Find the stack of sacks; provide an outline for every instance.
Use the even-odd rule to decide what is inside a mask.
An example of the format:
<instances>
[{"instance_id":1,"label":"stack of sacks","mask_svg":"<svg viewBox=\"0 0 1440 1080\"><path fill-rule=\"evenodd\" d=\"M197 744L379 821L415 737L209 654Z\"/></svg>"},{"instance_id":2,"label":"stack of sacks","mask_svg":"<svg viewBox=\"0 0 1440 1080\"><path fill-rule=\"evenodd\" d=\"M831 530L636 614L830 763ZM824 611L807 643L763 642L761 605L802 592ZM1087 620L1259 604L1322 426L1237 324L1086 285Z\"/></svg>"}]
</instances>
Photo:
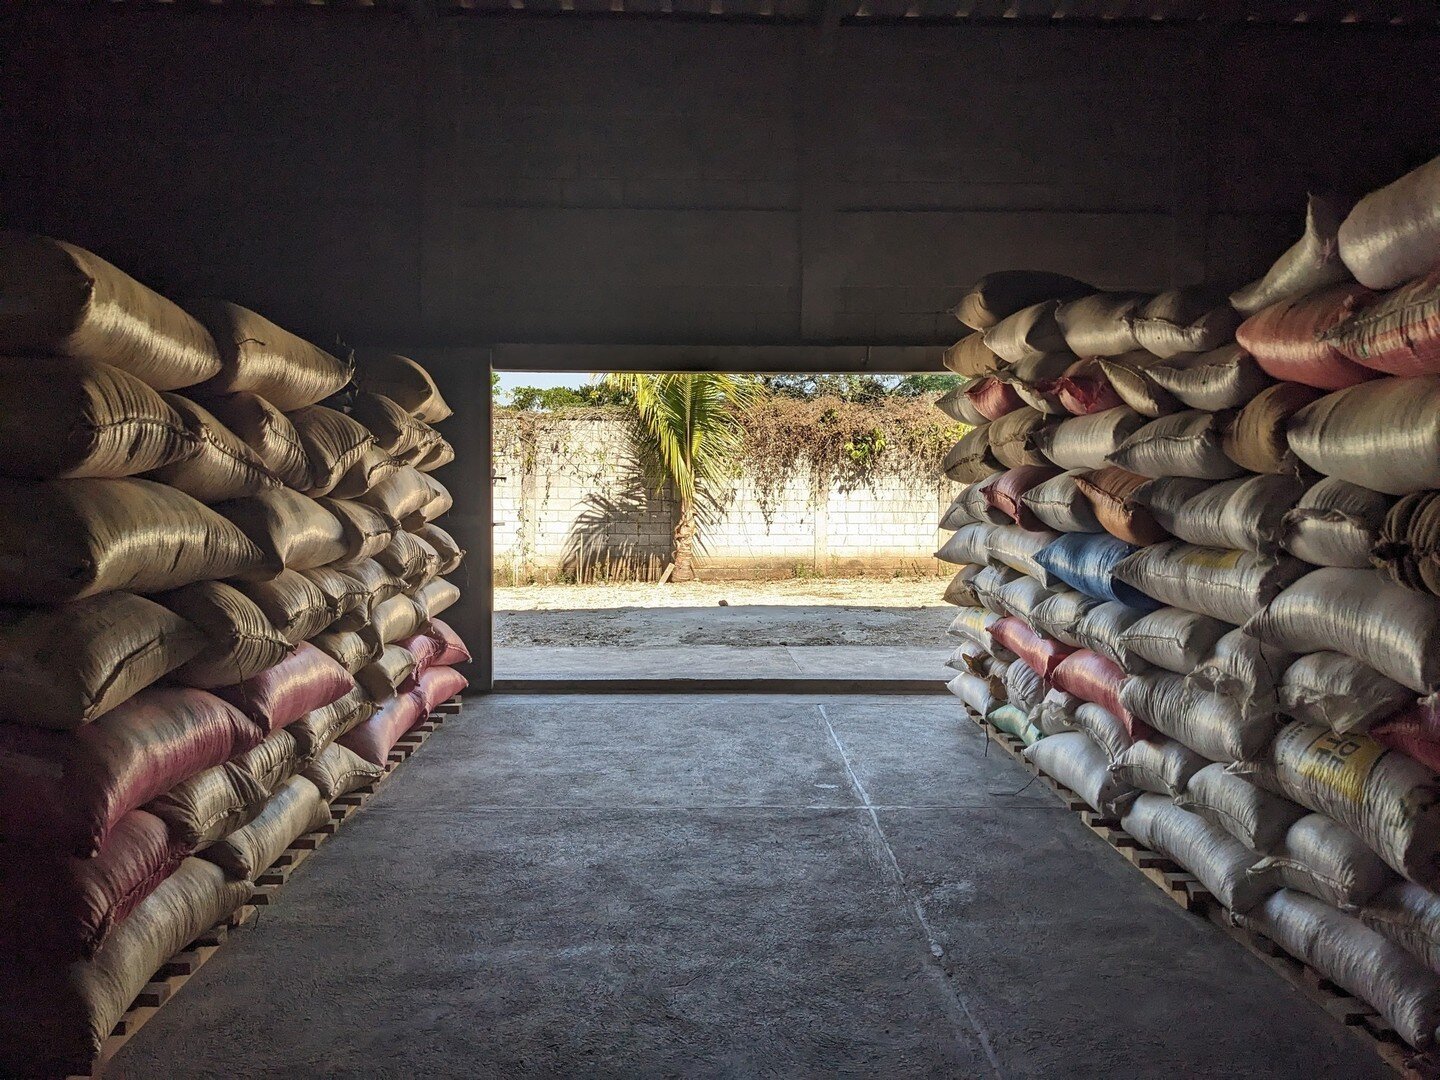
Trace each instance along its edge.
<instances>
[{"instance_id":1,"label":"stack of sacks","mask_svg":"<svg viewBox=\"0 0 1440 1080\"><path fill-rule=\"evenodd\" d=\"M996 358L974 400L983 421L948 455L947 474L968 484L944 516L952 535L939 556L961 567L946 596L963 609L951 629L964 642L950 663L965 674L951 685L970 709L1033 743L1026 755L1150 847L1184 865L1239 918L1376 1008L1413 1047L1430 1049L1440 1020L1440 673L1440 261L1440 159L1354 205L1312 197L1304 235L1262 279L1230 296L1229 311L1170 308L1126 294L1073 298L1006 315L972 296L960 308L998 316L982 338ZM1047 357L1058 351L1045 312L1078 360L1052 383L1033 375L1060 365L1021 357L1013 342L1024 339ZM1014 663L1028 663L1045 691L1036 707L1006 696Z\"/></svg>"},{"instance_id":2,"label":"stack of sacks","mask_svg":"<svg viewBox=\"0 0 1440 1080\"><path fill-rule=\"evenodd\" d=\"M369 719L374 707L350 671L317 644L346 611L371 640L369 593L340 569L382 551L402 534L400 523L358 500L380 498L387 479L405 472L355 420L317 404L352 383L349 365L233 304L196 306L197 318L88 252L44 237L0 233L0 357L0 649L0 838L0 929L12 1009L0 1045L0 1071L30 1075L86 1069L134 997L171 955L247 900L253 881L297 836L329 820L328 799L381 771L332 741ZM430 666L404 687L404 695L454 694L464 647L420 604L454 602L454 589L430 575L414 576L413 618L392 621ZM449 539L428 523L449 498L426 476L424 501L408 524L443 545ZM338 432L357 436L344 468L332 460ZM377 564L371 579L409 588ZM352 501L314 499L342 485ZM426 452L446 459L437 434ZM451 541L446 563L460 559Z\"/></svg>"}]
</instances>

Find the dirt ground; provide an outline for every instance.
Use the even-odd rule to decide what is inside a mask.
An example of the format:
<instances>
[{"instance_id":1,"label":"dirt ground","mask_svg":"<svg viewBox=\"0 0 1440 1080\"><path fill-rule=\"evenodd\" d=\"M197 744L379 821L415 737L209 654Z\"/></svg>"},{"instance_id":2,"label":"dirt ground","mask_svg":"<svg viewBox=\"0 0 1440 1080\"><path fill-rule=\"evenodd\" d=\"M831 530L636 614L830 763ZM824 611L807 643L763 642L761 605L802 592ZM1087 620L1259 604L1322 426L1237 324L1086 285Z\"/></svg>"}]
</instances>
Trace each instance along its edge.
<instances>
[{"instance_id":1,"label":"dirt ground","mask_svg":"<svg viewBox=\"0 0 1440 1080\"><path fill-rule=\"evenodd\" d=\"M930 646L941 642L954 611L940 599L945 584L940 578L901 579L793 579L772 581L665 584L538 585L496 589L495 643L498 647L548 645L691 645L780 646L825 645Z\"/></svg>"}]
</instances>

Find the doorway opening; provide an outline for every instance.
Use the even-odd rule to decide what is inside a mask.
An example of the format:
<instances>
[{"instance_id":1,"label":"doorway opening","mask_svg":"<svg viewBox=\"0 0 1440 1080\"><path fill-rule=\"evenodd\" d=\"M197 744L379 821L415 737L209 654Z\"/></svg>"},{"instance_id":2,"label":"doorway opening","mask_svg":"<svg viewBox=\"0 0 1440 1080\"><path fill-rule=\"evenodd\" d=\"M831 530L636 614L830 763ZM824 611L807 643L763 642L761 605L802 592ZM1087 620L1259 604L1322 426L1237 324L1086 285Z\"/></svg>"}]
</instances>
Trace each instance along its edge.
<instances>
[{"instance_id":1,"label":"doorway opening","mask_svg":"<svg viewBox=\"0 0 1440 1080\"><path fill-rule=\"evenodd\" d=\"M957 381L953 376L917 372L733 373L670 371L618 376L585 372L506 370L493 376L494 668L497 689L732 689L942 690L948 610L943 601L943 565L934 559L939 519L954 493L936 466L957 433L933 402ZM724 459L694 468L693 516L688 514L662 429L667 423L691 434L694 453ZM684 533L694 532L693 559L682 550Z\"/></svg>"}]
</instances>

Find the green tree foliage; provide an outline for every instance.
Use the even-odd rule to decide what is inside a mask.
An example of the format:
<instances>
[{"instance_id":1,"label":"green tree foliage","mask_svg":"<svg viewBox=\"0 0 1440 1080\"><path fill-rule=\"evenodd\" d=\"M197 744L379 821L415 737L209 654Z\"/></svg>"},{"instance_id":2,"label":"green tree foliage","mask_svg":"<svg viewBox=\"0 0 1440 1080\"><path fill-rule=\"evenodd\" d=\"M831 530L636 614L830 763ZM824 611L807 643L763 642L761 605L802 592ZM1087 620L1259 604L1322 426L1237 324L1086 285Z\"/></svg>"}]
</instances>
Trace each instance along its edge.
<instances>
[{"instance_id":1,"label":"green tree foliage","mask_svg":"<svg viewBox=\"0 0 1440 1080\"><path fill-rule=\"evenodd\" d=\"M814 400L825 397L834 397L846 402L862 404L876 402L889 397L918 397L933 393L938 395L951 389L962 381L958 376L943 373L888 376L863 373L843 373L839 374L790 374L767 376L761 381L775 394L801 400Z\"/></svg>"},{"instance_id":2,"label":"green tree foliage","mask_svg":"<svg viewBox=\"0 0 1440 1080\"><path fill-rule=\"evenodd\" d=\"M511 391L510 407L523 411L553 411L577 408L629 405L630 399L626 393L610 386L607 381L602 380L578 388L566 387L518 387Z\"/></svg>"},{"instance_id":3,"label":"green tree foliage","mask_svg":"<svg viewBox=\"0 0 1440 1080\"><path fill-rule=\"evenodd\" d=\"M738 472L744 441L740 418L763 394L763 387L753 378L715 373L630 374L611 373L602 382L611 392L625 396L636 412L632 434L649 487L659 493L668 481L675 489L679 504L674 536L672 581L684 582L695 580L693 557L698 526L706 508L715 506Z\"/></svg>"},{"instance_id":4,"label":"green tree foliage","mask_svg":"<svg viewBox=\"0 0 1440 1080\"><path fill-rule=\"evenodd\" d=\"M760 387L780 397L809 401L829 397L850 403L863 404L879 402L889 398L917 398L945 393L963 381L960 377L946 373L883 376L863 373L793 374L765 376L757 380ZM546 412L591 407L624 406L631 404L630 392L613 387L609 378L602 378L580 387L518 387L510 392L508 406L519 411ZM499 375L492 373L492 390L499 395Z\"/></svg>"}]
</instances>

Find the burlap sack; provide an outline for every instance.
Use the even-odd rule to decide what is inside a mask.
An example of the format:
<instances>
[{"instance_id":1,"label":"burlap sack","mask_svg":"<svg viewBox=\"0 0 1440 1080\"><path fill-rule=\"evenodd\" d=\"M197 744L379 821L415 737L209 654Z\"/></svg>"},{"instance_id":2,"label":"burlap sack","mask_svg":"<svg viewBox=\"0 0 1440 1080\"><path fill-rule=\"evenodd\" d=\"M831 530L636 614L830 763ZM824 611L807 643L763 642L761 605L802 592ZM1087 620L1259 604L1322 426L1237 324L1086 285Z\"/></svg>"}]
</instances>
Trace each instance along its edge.
<instances>
[{"instance_id":1,"label":"burlap sack","mask_svg":"<svg viewBox=\"0 0 1440 1080\"><path fill-rule=\"evenodd\" d=\"M367 761L345 746L336 742L325 748L305 771L303 775L317 786L322 797L331 801L340 796L377 781L384 773L384 767Z\"/></svg>"},{"instance_id":2,"label":"burlap sack","mask_svg":"<svg viewBox=\"0 0 1440 1080\"><path fill-rule=\"evenodd\" d=\"M278 729L269 733L259 745L227 762L227 767L238 769L256 780L267 792L272 793L286 780L298 771L298 745L295 736L286 729Z\"/></svg>"},{"instance_id":3,"label":"burlap sack","mask_svg":"<svg viewBox=\"0 0 1440 1080\"><path fill-rule=\"evenodd\" d=\"M1292 889L1281 889L1241 920L1246 928L1264 935L1327 979L1374 1007L1404 1040L1423 1051L1433 1047L1440 1018L1440 978L1403 949L1327 903Z\"/></svg>"},{"instance_id":4,"label":"burlap sack","mask_svg":"<svg viewBox=\"0 0 1440 1080\"><path fill-rule=\"evenodd\" d=\"M202 848L252 821L262 810L270 794L261 780L248 771L227 763L204 770L180 782L163 794L146 804L145 809L165 821L171 835L194 851Z\"/></svg>"},{"instance_id":5,"label":"burlap sack","mask_svg":"<svg viewBox=\"0 0 1440 1080\"><path fill-rule=\"evenodd\" d=\"M392 471L371 489L359 497L358 502L379 512L398 522L408 519L425 508L435 498L436 490L424 474L411 466L405 466Z\"/></svg>"},{"instance_id":6,"label":"burlap sack","mask_svg":"<svg viewBox=\"0 0 1440 1080\"><path fill-rule=\"evenodd\" d=\"M1395 496L1440 487L1440 376L1421 376L1407 379L1377 379L1322 397L1293 416L1288 435L1291 449L1304 462L1321 473Z\"/></svg>"},{"instance_id":7,"label":"burlap sack","mask_svg":"<svg viewBox=\"0 0 1440 1080\"><path fill-rule=\"evenodd\" d=\"M438 432L412 416L398 404L384 395L362 392L353 395L349 403L349 414L369 430L382 450L393 456L400 456L415 452L427 452L439 437Z\"/></svg>"},{"instance_id":8,"label":"burlap sack","mask_svg":"<svg viewBox=\"0 0 1440 1080\"><path fill-rule=\"evenodd\" d=\"M400 519L401 526L410 532L417 532L424 525L434 521L449 511L453 505L453 499L445 486L428 473L422 477L432 493L431 499L419 510Z\"/></svg>"},{"instance_id":9,"label":"burlap sack","mask_svg":"<svg viewBox=\"0 0 1440 1080\"><path fill-rule=\"evenodd\" d=\"M330 744L373 714L376 708L362 689L357 686L342 698L329 705L311 712L285 729L295 738L298 769L304 773Z\"/></svg>"},{"instance_id":10,"label":"burlap sack","mask_svg":"<svg viewBox=\"0 0 1440 1080\"><path fill-rule=\"evenodd\" d=\"M405 455L403 459L396 459L403 463L412 465L421 472L430 473L452 462L456 456L456 451L451 443L438 435L423 452L418 448Z\"/></svg>"},{"instance_id":11,"label":"burlap sack","mask_svg":"<svg viewBox=\"0 0 1440 1080\"><path fill-rule=\"evenodd\" d=\"M253 393L241 392L224 396L207 399L206 404L215 417L250 447L285 486L303 491L311 487L309 459L293 425L283 412L265 399Z\"/></svg>"},{"instance_id":12,"label":"burlap sack","mask_svg":"<svg viewBox=\"0 0 1440 1080\"><path fill-rule=\"evenodd\" d=\"M370 763L383 766L396 742L408 731L423 720L427 711L419 689L398 694L386 701L374 715L340 738L337 745L345 746Z\"/></svg>"},{"instance_id":13,"label":"burlap sack","mask_svg":"<svg viewBox=\"0 0 1440 1080\"><path fill-rule=\"evenodd\" d=\"M323 595L328 607L328 613L325 623L318 629L355 629L368 620L371 603L370 592L356 579L333 566L312 568L298 573ZM356 564L347 564L347 568L353 569ZM314 634L305 636L307 641L311 638Z\"/></svg>"},{"instance_id":14,"label":"burlap sack","mask_svg":"<svg viewBox=\"0 0 1440 1080\"><path fill-rule=\"evenodd\" d=\"M197 388L197 393L212 396L244 391L258 394L286 413L317 403L344 388L352 376L349 365L248 309L221 300L205 299L191 304L193 313L209 328L223 361L220 373Z\"/></svg>"},{"instance_id":15,"label":"burlap sack","mask_svg":"<svg viewBox=\"0 0 1440 1080\"><path fill-rule=\"evenodd\" d=\"M300 836L318 830L330 821L329 807L314 782L296 775L284 783L267 802L264 809L253 821L206 848L200 856L222 868L231 880L255 880Z\"/></svg>"},{"instance_id":16,"label":"burlap sack","mask_svg":"<svg viewBox=\"0 0 1440 1080\"><path fill-rule=\"evenodd\" d=\"M28 968L5 975L13 994L7 1023L0 1035L0 1068L13 1075L42 1076L90 1072L105 1039L161 966L245 901L253 888L247 881L227 881L221 868L198 858L188 858L120 923L94 958L62 968Z\"/></svg>"},{"instance_id":17,"label":"burlap sack","mask_svg":"<svg viewBox=\"0 0 1440 1080\"><path fill-rule=\"evenodd\" d=\"M438 575L440 559L438 552L416 534L400 531L394 534L386 548L375 556L375 560L386 570L404 582L409 592L422 587Z\"/></svg>"},{"instance_id":18,"label":"burlap sack","mask_svg":"<svg viewBox=\"0 0 1440 1080\"><path fill-rule=\"evenodd\" d=\"M125 815L198 772L217 765L260 744L262 730L227 703L199 690L150 686L100 718L73 731L51 731L23 725L0 724L0 756L7 764L0 772L0 836L45 850L89 858L102 848L111 829Z\"/></svg>"},{"instance_id":19,"label":"burlap sack","mask_svg":"<svg viewBox=\"0 0 1440 1080\"><path fill-rule=\"evenodd\" d=\"M983 331L1022 309L1046 300L1070 300L1094 293L1094 287L1066 275L1043 271L1012 270L991 273L978 280L961 299L952 312L959 321L977 331Z\"/></svg>"},{"instance_id":20,"label":"burlap sack","mask_svg":"<svg viewBox=\"0 0 1440 1080\"><path fill-rule=\"evenodd\" d=\"M444 578L436 578L414 594L414 600L428 619L441 614L459 600L460 593L457 587Z\"/></svg>"},{"instance_id":21,"label":"burlap sack","mask_svg":"<svg viewBox=\"0 0 1440 1080\"><path fill-rule=\"evenodd\" d=\"M1391 289L1435 269L1440 245L1440 158L1436 158L1361 199L1340 226L1337 234L1341 258L1357 280L1373 289Z\"/></svg>"},{"instance_id":22,"label":"burlap sack","mask_svg":"<svg viewBox=\"0 0 1440 1080\"><path fill-rule=\"evenodd\" d=\"M0 316L0 355L55 355L108 364L130 373L157 390L171 390L202 383L221 369L220 356L208 330L179 307L89 251L49 238L20 232L0 231L0 294L7 298Z\"/></svg>"},{"instance_id":23,"label":"burlap sack","mask_svg":"<svg viewBox=\"0 0 1440 1080\"><path fill-rule=\"evenodd\" d=\"M262 554L264 566L272 577L285 569L303 570L325 565L344 559L348 550L345 528L339 519L316 500L287 488L277 488L249 497L218 504L214 509L240 530Z\"/></svg>"},{"instance_id":24,"label":"burlap sack","mask_svg":"<svg viewBox=\"0 0 1440 1080\"><path fill-rule=\"evenodd\" d=\"M1274 381L1239 344L1231 344L1203 353L1181 354L1147 368L1148 377L1167 391L1188 408L1216 412L1243 407Z\"/></svg>"},{"instance_id":25,"label":"burlap sack","mask_svg":"<svg viewBox=\"0 0 1440 1080\"><path fill-rule=\"evenodd\" d=\"M417 663L413 654L398 644L387 644L379 658L368 664L355 674L355 681L373 702L381 703L393 696L404 681L416 672Z\"/></svg>"},{"instance_id":26,"label":"burlap sack","mask_svg":"<svg viewBox=\"0 0 1440 1080\"><path fill-rule=\"evenodd\" d=\"M457 569L466 553L448 532L434 524L428 524L416 531L415 535L435 549L440 558L439 571L441 575L449 574Z\"/></svg>"},{"instance_id":27,"label":"burlap sack","mask_svg":"<svg viewBox=\"0 0 1440 1080\"><path fill-rule=\"evenodd\" d=\"M293 644L308 640L331 624L336 618L333 599L305 574L324 572L320 570L301 572L286 570L268 581L258 582L235 581L228 583L257 606L282 637Z\"/></svg>"},{"instance_id":28,"label":"burlap sack","mask_svg":"<svg viewBox=\"0 0 1440 1080\"><path fill-rule=\"evenodd\" d=\"M1157 418L1179 410L1183 405L1149 375L1149 369L1162 362L1161 358L1142 349L1116 357L1097 360L1099 370L1109 388L1110 394L1142 416Z\"/></svg>"},{"instance_id":29,"label":"burlap sack","mask_svg":"<svg viewBox=\"0 0 1440 1080\"><path fill-rule=\"evenodd\" d=\"M405 583L373 559L368 559L346 564L338 571L357 584L366 598L362 604L358 605L356 610L363 613L367 619L370 611L377 605L405 591ZM354 628L342 619L341 629Z\"/></svg>"},{"instance_id":30,"label":"burlap sack","mask_svg":"<svg viewBox=\"0 0 1440 1080\"><path fill-rule=\"evenodd\" d=\"M967 335L944 351L941 358L945 367L956 374L968 378L979 378L996 373L1003 368L1004 362L985 345L983 332L976 332Z\"/></svg>"},{"instance_id":31,"label":"burlap sack","mask_svg":"<svg viewBox=\"0 0 1440 1080\"><path fill-rule=\"evenodd\" d=\"M370 350L357 350L355 354L355 381L360 390L388 397L413 416L427 423L439 423L452 415L452 411L444 400L436 383L420 364L407 357Z\"/></svg>"},{"instance_id":32,"label":"burlap sack","mask_svg":"<svg viewBox=\"0 0 1440 1080\"><path fill-rule=\"evenodd\" d=\"M1122 819L1122 826L1145 847L1170 858L1188 870L1226 907L1240 914L1255 908L1273 889L1250 878L1246 872L1259 858L1226 832L1201 818L1177 807L1169 797L1156 794L1144 794L1137 799Z\"/></svg>"},{"instance_id":33,"label":"burlap sack","mask_svg":"<svg viewBox=\"0 0 1440 1080\"><path fill-rule=\"evenodd\" d=\"M1068 350L1080 357L1113 356L1132 351L1139 347L1132 323L1141 306L1152 298L1147 294L1127 292L1101 292L1061 304L1055 315Z\"/></svg>"},{"instance_id":34,"label":"burlap sack","mask_svg":"<svg viewBox=\"0 0 1440 1080\"><path fill-rule=\"evenodd\" d=\"M985 346L1010 365L1036 360L1052 354L1067 352L1064 336L1054 316L1060 303L1050 300L1029 306L1006 317L984 332Z\"/></svg>"},{"instance_id":35,"label":"burlap sack","mask_svg":"<svg viewBox=\"0 0 1440 1080\"><path fill-rule=\"evenodd\" d=\"M1353 204L1349 199L1312 195L1308 197L1304 234L1271 267L1262 278L1231 294L1230 303L1240 314L1248 316L1283 300L1306 295L1347 280L1350 275L1340 256L1338 234L1340 225Z\"/></svg>"},{"instance_id":36,"label":"burlap sack","mask_svg":"<svg viewBox=\"0 0 1440 1080\"><path fill-rule=\"evenodd\" d=\"M46 608L0 608L0 721L65 729L91 722L196 656L207 643L199 628L161 605L129 593L113 592L68 604Z\"/></svg>"},{"instance_id":37,"label":"burlap sack","mask_svg":"<svg viewBox=\"0 0 1440 1080\"><path fill-rule=\"evenodd\" d=\"M1203 352L1218 348L1233 339L1241 318L1227 300L1206 287L1187 287L1160 294L1143 306L1132 321L1135 335L1141 348L1157 356L1167 358L1180 353Z\"/></svg>"},{"instance_id":38,"label":"burlap sack","mask_svg":"<svg viewBox=\"0 0 1440 1080\"><path fill-rule=\"evenodd\" d=\"M938 398L935 403L936 407L951 419L963 424L976 425L986 423L986 418L977 411L967 395L968 384L962 383Z\"/></svg>"},{"instance_id":39,"label":"burlap sack","mask_svg":"<svg viewBox=\"0 0 1440 1080\"><path fill-rule=\"evenodd\" d=\"M93 956L115 927L178 866L187 853L182 845L173 842L163 821L144 811L134 809L122 817L111 831L103 849L93 858L77 858L64 854L42 853L23 844L0 841L0 955L21 958L22 962L53 967Z\"/></svg>"},{"instance_id":40,"label":"burlap sack","mask_svg":"<svg viewBox=\"0 0 1440 1080\"><path fill-rule=\"evenodd\" d=\"M165 393L165 400L184 420L198 448L195 454L147 473L147 478L176 488L203 503L212 504L253 495L280 486L280 480L251 448L206 410L179 394Z\"/></svg>"},{"instance_id":41,"label":"burlap sack","mask_svg":"<svg viewBox=\"0 0 1440 1080\"><path fill-rule=\"evenodd\" d=\"M1051 463L1040 450L1040 437L1054 422L1046 414L1027 406L1006 415L989 426L989 449L994 458L1005 468L1016 468L1029 465L1046 465Z\"/></svg>"},{"instance_id":42,"label":"burlap sack","mask_svg":"<svg viewBox=\"0 0 1440 1080\"><path fill-rule=\"evenodd\" d=\"M372 610L370 624L361 631L362 635L373 641L387 645L413 634L425 624L427 617L427 610L421 606L418 600L402 594L376 605Z\"/></svg>"},{"instance_id":43,"label":"burlap sack","mask_svg":"<svg viewBox=\"0 0 1440 1080\"><path fill-rule=\"evenodd\" d=\"M281 729L313 711L331 704L355 689L355 681L339 663L308 642L301 642L289 657L238 684L217 689L215 694L232 704L250 719L269 732Z\"/></svg>"},{"instance_id":44,"label":"burlap sack","mask_svg":"<svg viewBox=\"0 0 1440 1080\"><path fill-rule=\"evenodd\" d=\"M1288 432L1291 419L1295 414L1322 396L1323 392L1315 388L1292 382L1282 382L1268 388L1260 393L1234 416L1222 436L1222 446L1227 457L1248 471L1259 473L1294 472L1299 465L1288 441Z\"/></svg>"},{"instance_id":45,"label":"burlap sack","mask_svg":"<svg viewBox=\"0 0 1440 1080\"><path fill-rule=\"evenodd\" d=\"M7 475L30 479L135 476L189 457L198 451L196 438L165 398L138 378L110 365L61 357L0 359L0 469Z\"/></svg>"},{"instance_id":46,"label":"burlap sack","mask_svg":"<svg viewBox=\"0 0 1440 1080\"><path fill-rule=\"evenodd\" d=\"M1360 568L1370 566L1370 551L1378 539L1393 500L1390 496L1336 478L1325 478L1308 488L1293 508L1284 515L1282 546L1292 554L1315 565Z\"/></svg>"},{"instance_id":47,"label":"burlap sack","mask_svg":"<svg viewBox=\"0 0 1440 1080\"><path fill-rule=\"evenodd\" d=\"M355 631L326 631L315 636L310 643L336 661L353 675L381 654L385 644L372 637L364 636Z\"/></svg>"},{"instance_id":48,"label":"burlap sack","mask_svg":"<svg viewBox=\"0 0 1440 1080\"><path fill-rule=\"evenodd\" d=\"M155 601L197 628L206 637L206 645L195 657L170 673L169 679L177 684L204 689L231 686L272 667L291 654L296 647L277 631L257 605L229 585L219 582L201 582L156 595Z\"/></svg>"},{"instance_id":49,"label":"burlap sack","mask_svg":"<svg viewBox=\"0 0 1440 1080\"><path fill-rule=\"evenodd\" d=\"M1249 317L1237 330L1236 337L1240 344L1253 355L1260 367L1277 380L1290 381L1329 390L1351 386L1376 376L1374 372L1352 361L1322 338L1325 333L1346 320L1358 309L1373 302L1375 294L1362 286L1351 283L1332 286L1310 295L1283 300Z\"/></svg>"},{"instance_id":50,"label":"burlap sack","mask_svg":"<svg viewBox=\"0 0 1440 1080\"><path fill-rule=\"evenodd\" d=\"M388 546L398 528L398 518L361 501L327 498L316 500L341 523L346 549L341 561L348 562L375 557Z\"/></svg>"},{"instance_id":51,"label":"burlap sack","mask_svg":"<svg viewBox=\"0 0 1440 1080\"><path fill-rule=\"evenodd\" d=\"M341 412L317 404L291 413L289 417L307 454L311 485L305 492L314 497L330 494L342 498L354 498L365 493L371 486L370 474L379 463L391 460L379 448L370 432L357 421ZM368 453L372 449L381 455L378 459Z\"/></svg>"},{"instance_id":52,"label":"burlap sack","mask_svg":"<svg viewBox=\"0 0 1440 1080\"><path fill-rule=\"evenodd\" d=\"M207 579L266 575L260 550L234 525L184 493L154 482L135 479L84 479L42 482L0 480L0 603L53 604L115 590L152 593Z\"/></svg>"}]
</instances>

